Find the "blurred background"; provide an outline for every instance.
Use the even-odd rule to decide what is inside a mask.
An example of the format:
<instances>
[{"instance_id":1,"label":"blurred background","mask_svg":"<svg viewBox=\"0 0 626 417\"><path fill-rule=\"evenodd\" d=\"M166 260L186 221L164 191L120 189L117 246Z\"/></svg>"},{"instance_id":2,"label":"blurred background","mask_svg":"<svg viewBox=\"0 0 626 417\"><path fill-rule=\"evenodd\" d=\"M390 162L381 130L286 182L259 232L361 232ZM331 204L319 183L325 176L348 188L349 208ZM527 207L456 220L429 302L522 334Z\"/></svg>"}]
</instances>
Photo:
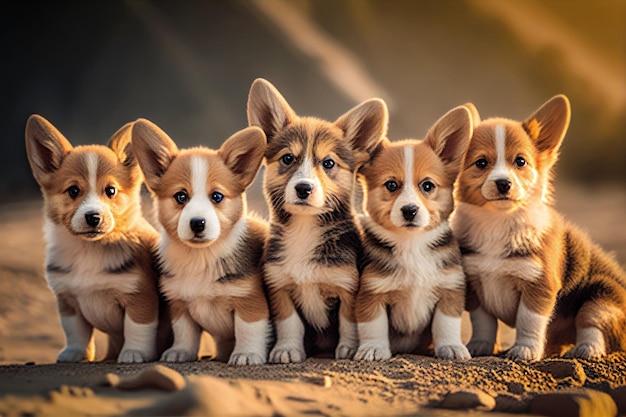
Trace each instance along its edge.
<instances>
[{"instance_id":1,"label":"blurred background","mask_svg":"<svg viewBox=\"0 0 626 417\"><path fill-rule=\"evenodd\" d=\"M52 122L73 144L106 143L110 135L125 123L144 116L161 126L182 147L201 145L218 147L228 136L247 125L245 109L249 87L254 79L261 76L273 82L300 115L313 115L333 120L364 99L376 96L387 100L390 110L389 138L421 137L447 109L472 101L483 117L496 116L523 119L556 93L566 93L572 102L572 120L557 169L557 207L626 265L626 0L207 0L0 1L0 86L0 326L0 364L24 361L51 362L63 343L54 300L43 279L42 199L27 162L24 146L24 126L29 115L37 112ZM253 209L265 213L259 177L250 189L249 200Z\"/></svg>"}]
</instances>

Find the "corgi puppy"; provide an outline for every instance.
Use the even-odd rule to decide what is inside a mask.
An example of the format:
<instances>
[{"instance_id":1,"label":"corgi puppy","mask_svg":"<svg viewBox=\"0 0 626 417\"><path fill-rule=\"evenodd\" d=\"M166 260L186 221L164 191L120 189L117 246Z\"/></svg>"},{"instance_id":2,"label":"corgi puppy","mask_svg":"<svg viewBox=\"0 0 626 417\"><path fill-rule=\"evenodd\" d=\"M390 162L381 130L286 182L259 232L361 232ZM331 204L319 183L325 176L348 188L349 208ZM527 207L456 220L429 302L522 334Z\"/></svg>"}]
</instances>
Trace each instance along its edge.
<instances>
[{"instance_id":1,"label":"corgi puppy","mask_svg":"<svg viewBox=\"0 0 626 417\"><path fill-rule=\"evenodd\" d=\"M180 150L168 135L149 120L139 119L134 124L132 132L133 149L156 203L158 221L162 227L159 249L162 271L160 287L169 302L174 338L173 346L162 354L161 360L169 362L184 362L197 360L202 329L207 331L216 342L218 360L240 365L265 363L271 330L269 319L269 310L263 288L260 262L267 233L267 225L264 221L247 215L245 191L257 174L265 150L266 140L262 130L253 126L233 134L217 151L201 147Z\"/></svg>"},{"instance_id":2,"label":"corgi puppy","mask_svg":"<svg viewBox=\"0 0 626 417\"><path fill-rule=\"evenodd\" d=\"M363 232L363 258L360 266L361 280L355 306L355 314L360 345L353 359L360 360L386 360L396 353L413 353L420 347L427 347L433 338L435 356L448 359L467 359L471 356L461 340L461 317L465 304L465 279L459 247L448 222L453 206L453 187L473 129L471 115L466 107L460 106L447 113L436 122L423 140L410 139L394 142L384 140L374 152L371 160L362 167L359 173L364 184L366 215L359 216Z\"/></svg>"},{"instance_id":3,"label":"corgi puppy","mask_svg":"<svg viewBox=\"0 0 626 417\"><path fill-rule=\"evenodd\" d=\"M355 173L360 164L369 159L369 152L376 147L386 132L388 116L385 103L378 99L365 101L337 119L334 123L311 117L299 117L274 86L264 79L256 79L251 87L247 108L249 124L263 128L268 142L265 158L264 192L270 210L270 234L265 252L264 277L276 330L276 343L270 354L269 361L275 363L299 362L312 355L333 352L337 359L351 358L358 347L357 333L353 310L358 283L357 258L361 250L360 233L355 222L351 200L355 186Z\"/></svg>"},{"instance_id":4,"label":"corgi puppy","mask_svg":"<svg viewBox=\"0 0 626 417\"><path fill-rule=\"evenodd\" d=\"M538 360L546 355L559 354L564 346L574 344L566 353L567 357L590 359L626 348L626 275L614 260L589 240L585 234L567 222L552 206L552 169L557 161L560 148L570 121L570 103L564 95L557 95L549 100L522 122L501 118L491 118L481 122L474 108L476 125L458 181L457 206L452 228L459 239L463 254L463 262L471 290L468 301L474 333L467 347L473 355L493 354L498 319L517 329L515 343L505 354L511 359Z\"/></svg>"},{"instance_id":5,"label":"corgi puppy","mask_svg":"<svg viewBox=\"0 0 626 417\"><path fill-rule=\"evenodd\" d=\"M131 152L131 123L125 125L112 136L108 145L73 146L50 122L38 115L32 115L28 120L25 133L28 158L34 176L41 188L44 200L46 251L46 279L55 295L67 344L57 357L58 362L94 361L95 357L94 328L107 334L109 343L106 359L115 359L121 363L145 362L158 359L157 344L157 332L159 312L158 274L154 255L159 235L142 216L140 194L142 180L141 173Z\"/></svg>"}]
</instances>

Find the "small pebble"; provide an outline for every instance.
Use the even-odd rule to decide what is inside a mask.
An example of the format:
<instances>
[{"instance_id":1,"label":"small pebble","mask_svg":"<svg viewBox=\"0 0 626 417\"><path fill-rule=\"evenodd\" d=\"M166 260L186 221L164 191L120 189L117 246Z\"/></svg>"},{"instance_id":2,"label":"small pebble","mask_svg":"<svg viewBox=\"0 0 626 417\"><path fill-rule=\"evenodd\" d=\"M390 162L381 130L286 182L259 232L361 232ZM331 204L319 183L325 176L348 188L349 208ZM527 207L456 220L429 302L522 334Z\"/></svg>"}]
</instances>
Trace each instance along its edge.
<instances>
[{"instance_id":1,"label":"small pebble","mask_svg":"<svg viewBox=\"0 0 626 417\"><path fill-rule=\"evenodd\" d=\"M617 415L617 407L610 395L603 392L587 389L572 389L552 392L547 394L538 395L530 401L529 410L530 414L559 417L613 417Z\"/></svg>"},{"instance_id":2,"label":"small pebble","mask_svg":"<svg viewBox=\"0 0 626 417\"><path fill-rule=\"evenodd\" d=\"M482 411L490 411L495 407L496 401L492 396L480 390L468 390L449 392L444 398L439 405L440 408L453 409L472 409Z\"/></svg>"}]
</instances>

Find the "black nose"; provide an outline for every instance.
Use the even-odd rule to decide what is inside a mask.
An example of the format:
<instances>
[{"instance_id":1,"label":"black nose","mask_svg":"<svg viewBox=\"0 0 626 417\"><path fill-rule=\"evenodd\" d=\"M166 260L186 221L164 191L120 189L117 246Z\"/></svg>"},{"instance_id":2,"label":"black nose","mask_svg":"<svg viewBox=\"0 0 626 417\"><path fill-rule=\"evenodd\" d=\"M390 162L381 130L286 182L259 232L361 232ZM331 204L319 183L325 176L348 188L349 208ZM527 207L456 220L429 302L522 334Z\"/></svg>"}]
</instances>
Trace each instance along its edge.
<instances>
[{"instance_id":1,"label":"black nose","mask_svg":"<svg viewBox=\"0 0 626 417\"><path fill-rule=\"evenodd\" d=\"M418 206L414 204L409 204L402 207L401 208L402 213L405 220L410 221L412 221L415 217L418 211Z\"/></svg>"},{"instance_id":2,"label":"black nose","mask_svg":"<svg viewBox=\"0 0 626 417\"><path fill-rule=\"evenodd\" d=\"M310 194L312 193L313 189L313 188L312 184L306 183L299 183L295 185L296 195L297 193L298 198L303 199L307 199Z\"/></svg>"},{"instance_id":3,"label":"black nose","mask_svg":"<svg viewBox=\"0 0 626 417\"><path fill-rule=\"evenodd\" d=\"M199 218L195 217L197 218L192 218L190 221L190 227L192 231L196 234L203 232L205 230L205 226L206 222L204 218Z\"/></svg>"},{"instance_id":4,"label":"black nose","mask_svg":"<svg viewBox=\"0 0 626 417\"><path fill-rule=\"evenodd\" d=\"M98 212L87 212L85 215L85 219L87 224L91 227L96 227L100 224L101 220L101 217Z\"/></svg>"},{"instance_id":5,"label":"black nose","mask_svg":"<svg viewBox=\"0 0 626 417\"><path fill-rule=\"evenodd\" d=\"M505 195L508 193L511 187L511 182L507 179L497 179L499 180L495 180L496 186L500 194Z\"/></svg>"}]
</instances>

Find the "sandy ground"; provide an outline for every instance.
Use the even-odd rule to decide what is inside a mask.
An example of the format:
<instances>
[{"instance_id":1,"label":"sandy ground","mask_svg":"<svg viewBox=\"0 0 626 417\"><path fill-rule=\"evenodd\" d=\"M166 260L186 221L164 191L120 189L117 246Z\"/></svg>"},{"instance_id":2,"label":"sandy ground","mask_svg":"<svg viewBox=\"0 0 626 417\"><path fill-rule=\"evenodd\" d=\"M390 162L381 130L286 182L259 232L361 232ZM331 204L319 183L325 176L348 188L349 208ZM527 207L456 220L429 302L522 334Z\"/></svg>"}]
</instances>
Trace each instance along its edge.
<instances>
[{"instance_id":1,"label":"sandy ground","mask_svg":"<svg viewBox=\"0 0 626 417\"><path fill-rule=\"evenodd\" d=\"M44 245L41 234L42 227L41 200L19 204L0 206L0 416L19 415L268 415L456 415L451 411L436 410L448 393L462 390L479 389L495 400L495 410L501 412L529 412L529 401L538 394L569 388L585 387L606 391L626 385L626 354L615 354L597 362L554 359L532 364L516 363L500 358L475 358L465 362L443 361L421 356L403 355L381 363L362 363L313 358L301 364L252 367L235 367L208 361L167 366L184 375L186 387L180 391L166 392L153 389L126 391L102 384L106 374L112 373L128 378L154 366L150 364L133 366L110 363L54 364L55 356L64 344L53 297L43 278ZM626 265L626 190L619 188L598 190L575 188L563 185L557 193L558 207L573 221L588 231L597 242L614 253L622 265ZM500 335L504 346L510 343L513 332L508 330ZM264 209L253 201L250 205L260 211ZM469 338L469 330L466 326L463 337Z\"/></svg>"}]
</instances>

